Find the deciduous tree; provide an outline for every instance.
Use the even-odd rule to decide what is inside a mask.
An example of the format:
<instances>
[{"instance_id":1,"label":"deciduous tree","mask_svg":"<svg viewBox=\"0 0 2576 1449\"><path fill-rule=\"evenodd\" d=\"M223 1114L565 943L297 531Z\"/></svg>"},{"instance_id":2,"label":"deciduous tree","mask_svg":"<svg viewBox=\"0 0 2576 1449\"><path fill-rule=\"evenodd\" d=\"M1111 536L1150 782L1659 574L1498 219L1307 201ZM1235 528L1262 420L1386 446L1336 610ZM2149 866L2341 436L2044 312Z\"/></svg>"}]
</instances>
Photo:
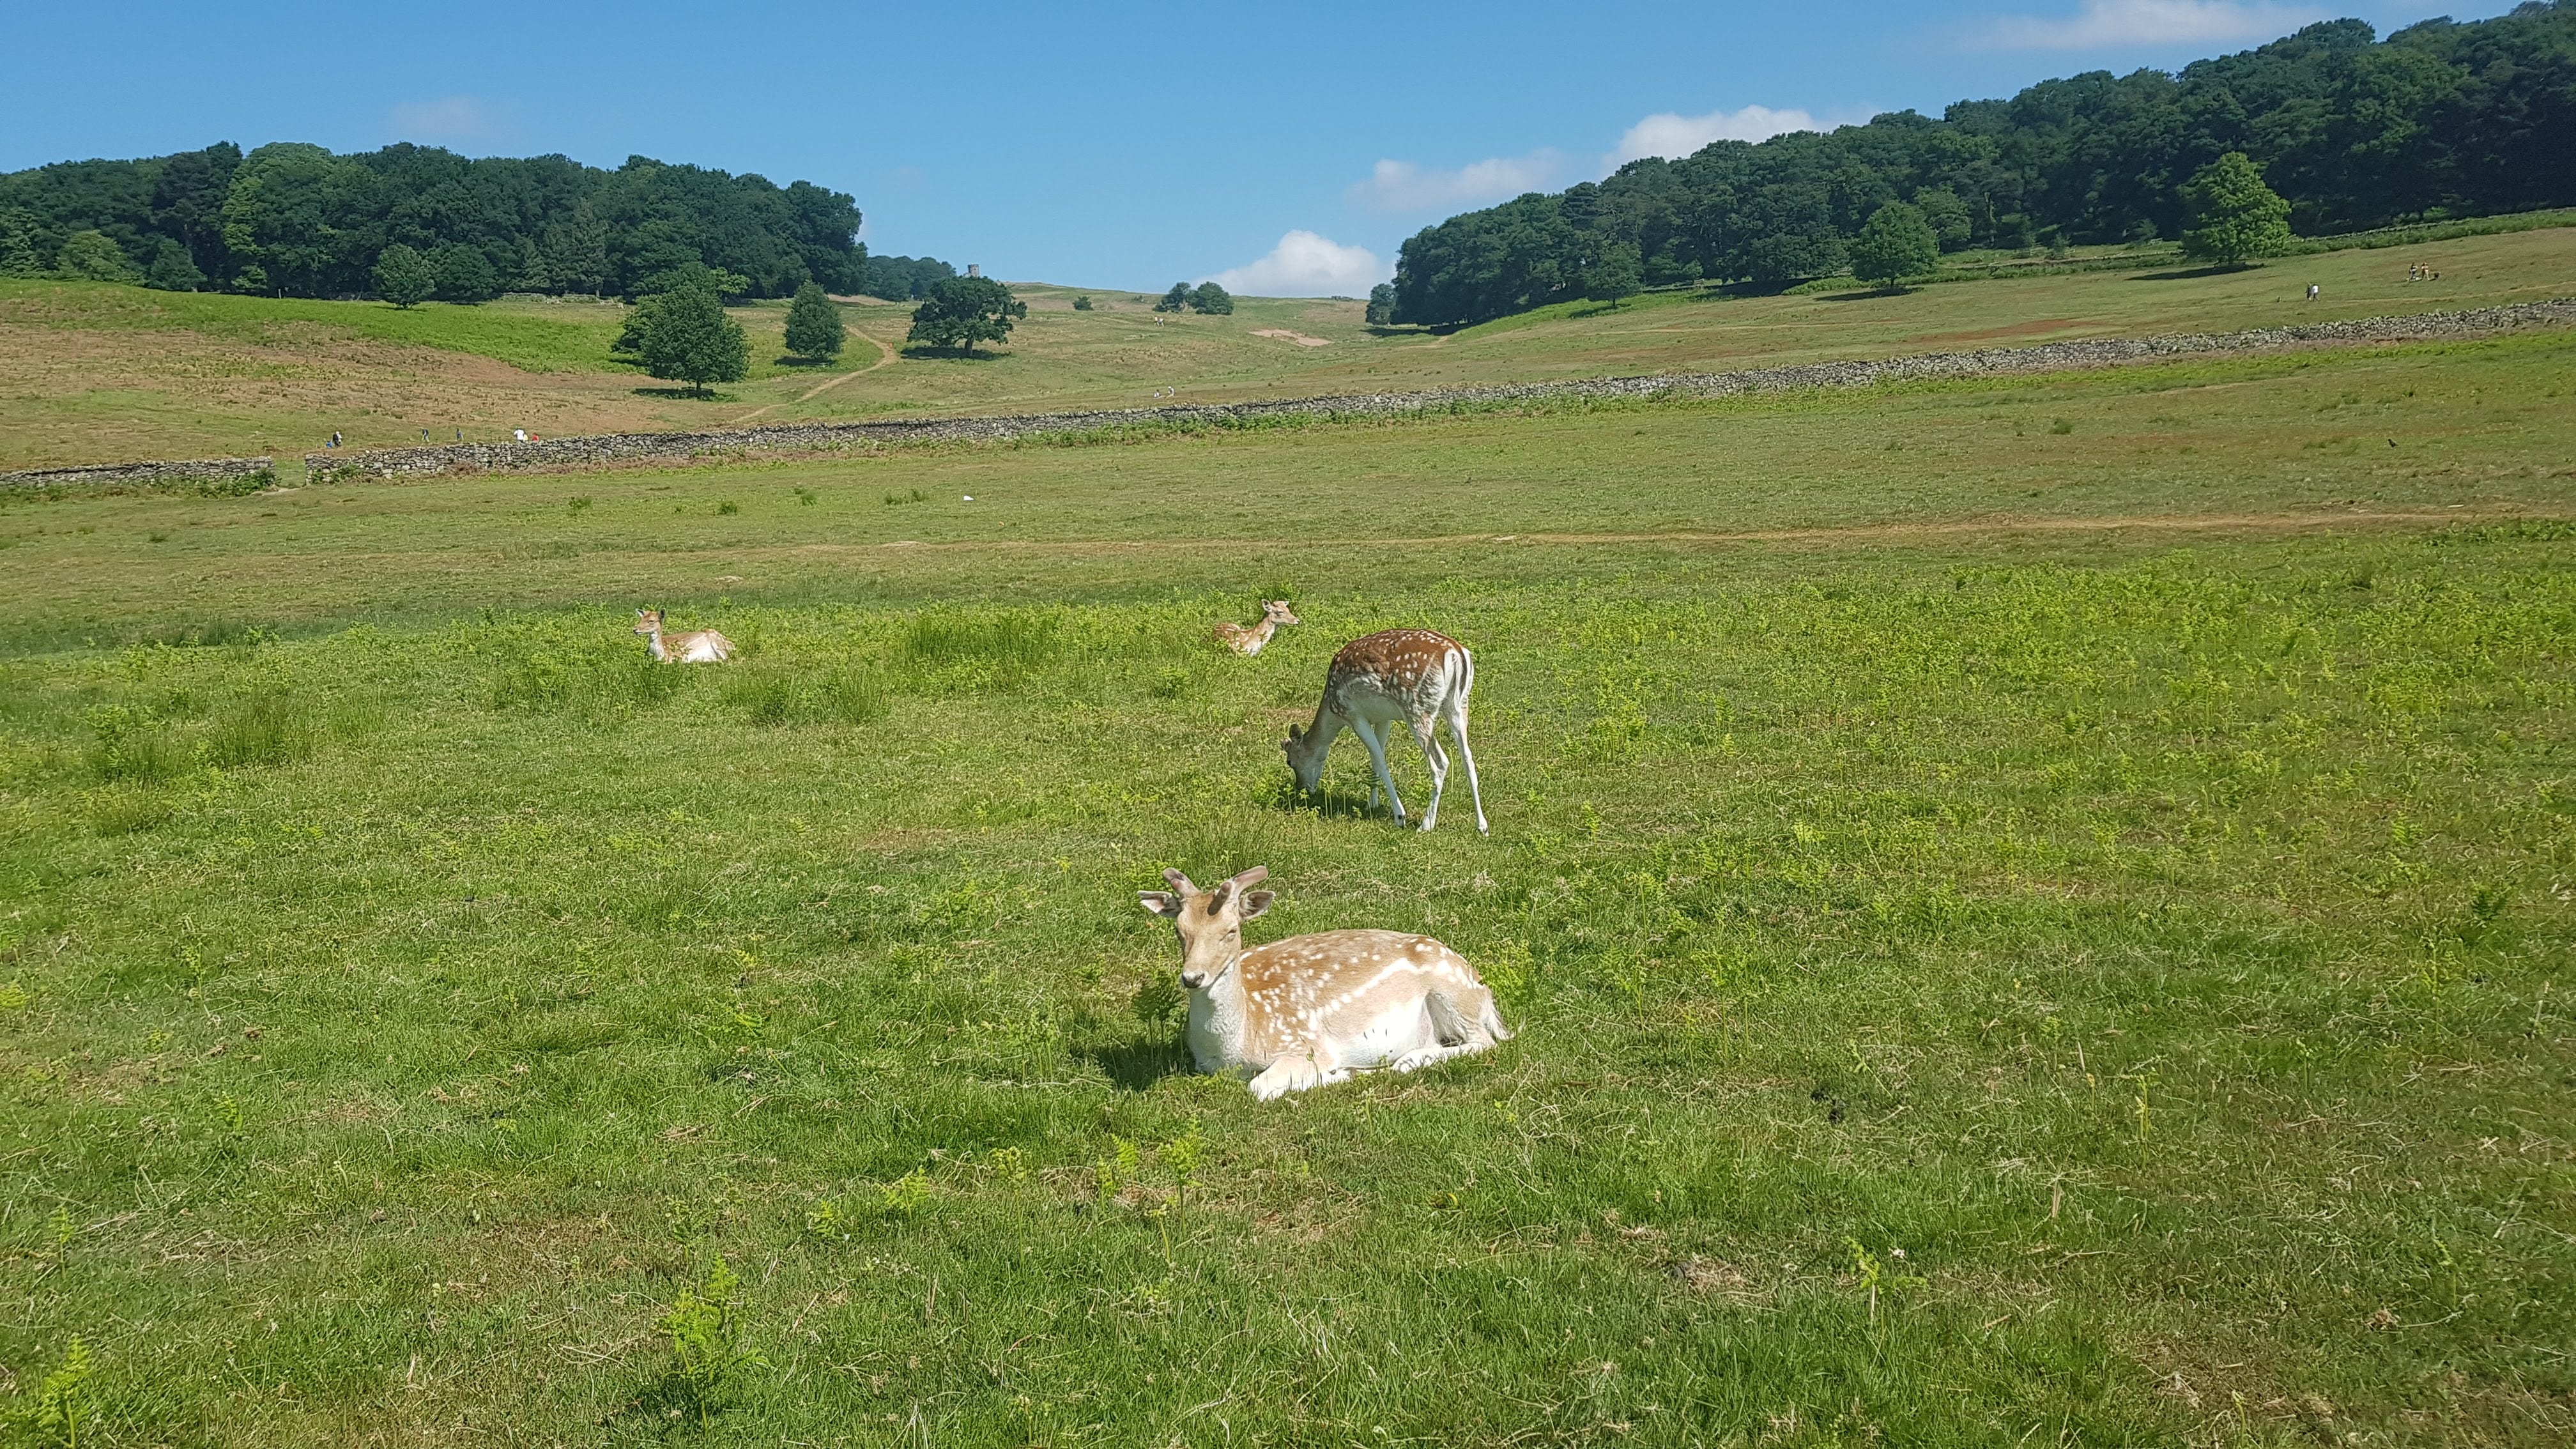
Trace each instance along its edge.
<instances>
[{"instance_id":1,"label":"deciduous tree","mask_svg":"<svg viewBox=\"0 0 2576 1449\"><path fill-rule=\"evenodd\" d=\"M1234 311L1234 300L1224 288L1211 280L1201 283L1189 293L1188 300L1191 309L1202 314L1229 315Z\"/></svg>"},{"instance_id":2,"label":"deciduous tree","mask_svg":"<svg viewBox=\"0 0 2576 1449\"><path fill-rule=\"evenodd\" d=\"M1601 247L1582 271L1584 294L1587 299L1615 306L1642 290L1641 261L1637 247L1630 243L1614 242Z\"/></svg>"},{"instance_id":3,"label":"deciduous tree","mask_svg":"<svg viewBox=\"0 0 2576 1449\"><path fill-rule=\"evenodd\" d=\"M398 243L384 248L373 271L372 277L377 295L399 308L408 308L428 299L437 292L437 278L427 259L412 247Z\"/></svg>"},{"instance_id":4,"label":"deciduous tree","mask_svg":"<svg viewBox=\"0 0 2576 1449\"><path fill-rule=\"evenodd\" d=\"M652 377L686 382L702 396L710 383L739 381L748 373L748 342L742 328L726 315L714 285L707 275L682 273L672 290L643 299L634 308L615 348L632 354Z\"/></svg>"},{"instance_id":5,"label":"deciduous tree","mask_svg":"<svg viewBox=\"0 0 2576 1449\"><path fill-rule=\"evenodd\" d=\"M1876 209L1850 248L1854 276L1884 288L1893 288L1906 279L1931 273L1939 264L1939 239L1922 210L1907 202L1889 202Z\"/></svg>"},{"instance_id":6,"label":"deciduous tree","mask_svg":"<svg viewBox=\"0 0 2576 1449\"><path fill-rule=\"evenodd\" d=\"M1004 283L985 277L956 277L937 282L915 312L908 341L958 349L969 357L978 341L1001 341L1011 332L1014 320L1027 316L1026 303L1016 300Z\"/></svg>"},{"instance_id":7,"label":"deciduous tree","mask_svg":"<svg viewBox=\"0 0 2576 1449\"><path fill-rule=\"evenodd\" d=\"M57 266L62 276L91 281L132 283L140 280L140 274L114 240L98 230L83 230L67 240L59 256Z\"/></svg>"},{"instance_id":8,"label":"deciduous tree","mask_svg":"<svg viewBox=\"0 0 2576 1449\"><path fill-rule=\"evenodd\" d=\"M2288 224L2289 204L2271 189L2254 163L2242 152L2228 152L2197 172L2183 190L2190 221L2181 242L2187 256L2223 266L2242 266L2256 258L2278 254L2287 249L2292 239Z\"/></svg>"}]
</instances>

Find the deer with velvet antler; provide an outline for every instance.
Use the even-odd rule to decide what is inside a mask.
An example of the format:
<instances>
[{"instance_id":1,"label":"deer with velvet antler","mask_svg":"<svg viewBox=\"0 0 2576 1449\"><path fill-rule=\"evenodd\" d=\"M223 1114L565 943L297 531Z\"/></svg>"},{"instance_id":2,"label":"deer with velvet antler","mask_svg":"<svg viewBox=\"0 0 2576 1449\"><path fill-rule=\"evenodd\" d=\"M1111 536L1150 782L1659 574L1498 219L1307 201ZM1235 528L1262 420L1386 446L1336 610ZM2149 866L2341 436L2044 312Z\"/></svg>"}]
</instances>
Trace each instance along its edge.
<instances>
[{"instance_id":1,"label":"deer with velvet antler","mask_svg":"<svg viewBox=\"0 0 2576 1449\"><path fill-rule=\"evenodd\" d=\"M1139 891L1143 909L1172 921L1184 952L1180 983L1190 992L1187 1037L1195 1062L1204 1073L1243 1075L1259 1100L1344 1081L1355 1071L1384 1068L1406 1073L1451 1057L1483 1051L1513 1035L1501 1023L1492 994L1466 960L1434 938L1385 930L1341 930L1295 937L1246 950L1242 924L1268 910L1275 893L1251 888L1268 878L1266 867L1254 867L1202 892L1178 869L1163 872L1171 891Z\"/></svg>"}]
</instances>

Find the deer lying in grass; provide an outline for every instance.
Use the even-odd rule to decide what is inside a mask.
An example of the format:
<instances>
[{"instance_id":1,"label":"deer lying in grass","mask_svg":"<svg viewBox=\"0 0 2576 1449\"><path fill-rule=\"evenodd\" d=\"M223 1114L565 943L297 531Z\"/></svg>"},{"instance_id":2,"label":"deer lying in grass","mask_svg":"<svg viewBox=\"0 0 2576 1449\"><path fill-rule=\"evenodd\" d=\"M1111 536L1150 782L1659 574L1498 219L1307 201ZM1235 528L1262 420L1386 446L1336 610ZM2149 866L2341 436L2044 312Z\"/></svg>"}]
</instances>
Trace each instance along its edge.
<instances>
[{"instance_id":1,"label":"deer lying in grass","mask_svg":"<svg viewBox=\"0 0 2576 1449\"><path fill-rule=\"evenodd\" d=\"M1387 725L1401 722L1421 747L1434 785L1419 828L1433 830L1450 763L1435 734L1438 723L1447 721L1468 774L1480 833L1490 832L1466 725L1475 673L1470 651L1455 641L1427 629L1395 629L1369 635L1345 645L1332 659L1313 725L1304 729L1292 725L1283 747L1300 791L1311 794L1319 788L1323 767L1336 734L1347 727L1368 749L1377 783L1385 789L1396 824L1405 825L1407 815L1391 777L1386 757Z\"/></svg>"},{"instance_id":2,"label":"deer lying in grass","mask_svg":"<svg viewBox=\"0 0 2576 1449\"><path fill-rule=\"evenodd\" d=\"M1302 622L1291 610L1287 600L1263 600L1264 619L1249 628L1226 621L1216 623L1212 631L1217 641L1237 653L1248 657L1258 655L1280 625L1297 625Z\"/></svg>"},{"instance_id":3,"label":"deer lying in grass","mask_svg":"<svg viewBox=\"0 0 2576 1449\"><path fill-rule=\"evenodd\" d=\"M1454 1056L1480 1052L1512 1036L1499 1019L1492 994L1469 963L1436 939L1389 930L1345 930L1298 936L1245 951L1241 925L1269 908L1274 892L1249 889L1267 878L1266 867L1255 867L1202 892L1178 869L1163 872L1171 891L1139 891L1143 909L1172 921L1185 954L1180 982L1190 991L1187 1040L1201 1072L1248 1076L1250 1090L1260 1101L1346 1080L1353 1071L1385 1068L1406 1073Z\"/></svg>"},{"instance_id":4,"label":"deer lying in grass","mask_svg":"<svg viewBox=\"0 0 2576 1449\"><path fill-rule=\"evenodd\" d=\"M638 609L638 621L632 632L647 637L649 657L658 662L675 663L727 662L736 646L722 634L712 629L664 634L661 610Z\"/></svg>"}]
</instances>

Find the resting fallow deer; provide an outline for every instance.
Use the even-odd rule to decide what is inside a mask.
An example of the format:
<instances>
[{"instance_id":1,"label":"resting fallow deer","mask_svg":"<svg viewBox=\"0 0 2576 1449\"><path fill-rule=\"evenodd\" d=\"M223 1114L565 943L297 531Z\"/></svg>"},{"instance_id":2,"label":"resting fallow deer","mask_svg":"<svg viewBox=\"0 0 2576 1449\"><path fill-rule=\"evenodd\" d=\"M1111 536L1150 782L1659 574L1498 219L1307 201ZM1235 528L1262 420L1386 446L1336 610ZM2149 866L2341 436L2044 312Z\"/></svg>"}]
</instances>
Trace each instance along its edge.
<instances>
[{"instance_id":1,"label":"resting fallow deer","mask_svg":"<svg viewBox=\"0 0 2576 1449\"><path fill-rule=\"evenodd\" d=\"M1475 669L1470 651L1455 641L1428 629L1395 629L1369 635L1345 645L1332 659L1313 725L1303 729L1292 725L1283 746L1300 792L1317 791L1330 746L1339 731L1346 728L1359 737L1369 752L1377 783L1385 789L1396 824L1405 825L1407 815L1391 777L1386 756L1389 723L1402 723L1420 746L1432 775L1432 792L1419 827L1433 830L1450 763L1435 734L1438 723L1447 721L1468 775L1480 833L1489 833L1467 727Z\"/></svg>"},{"instance_id":2,"label":"resting fallow deer","mask_svg":"<svg viewBox=\"0 0 2576 1449\"><path fill-rule=\"evenodd\" d=\"M664 634L662 610L638 609L638 621L632 632L647 637L649 656L657 662L676 663L726 662L737 646L714 629Z\"/></svg>"},{"instance_id":3,"label":"resting fallow deer","mask_svg":"<svg viewBox=\"0 0 2576 1449\"><path fill-rule=\"evenodd\" d=\"M1302 621L1291 611L1288 600L1263 600L1264 619L1248 628L1225 620L1216 624L1212 631L1217 641L1239 654L1246 656L1258 655L1280 625L1297 625Z\"/></svg>"},{"instance_id":4,"label":"resting fallow deer","mask_svg":"<svg viewBox=\"0 0 2576 1449\"><path fill-rule=\"evenodd\" d=\"M1385 930L1342 930L1295 937L1245 950L1241 925L1269 908L1274 892L1249 889L1267 878L1266 867L1254 867L1202 892L1178 869L1163 872L1171 891L1139 891L1142 908L1172 921L1184 952L1180 983L1190 991L1187 1040L1201 1072L1244 1076L1260 1101L1346 1080L1354 1071L1384 1068L1406 1073L1451 1057L1485 1051L1511 1035L1499 1018L1491 992L1464 959L1434 938Z\"/></svg>"}]
</instances>

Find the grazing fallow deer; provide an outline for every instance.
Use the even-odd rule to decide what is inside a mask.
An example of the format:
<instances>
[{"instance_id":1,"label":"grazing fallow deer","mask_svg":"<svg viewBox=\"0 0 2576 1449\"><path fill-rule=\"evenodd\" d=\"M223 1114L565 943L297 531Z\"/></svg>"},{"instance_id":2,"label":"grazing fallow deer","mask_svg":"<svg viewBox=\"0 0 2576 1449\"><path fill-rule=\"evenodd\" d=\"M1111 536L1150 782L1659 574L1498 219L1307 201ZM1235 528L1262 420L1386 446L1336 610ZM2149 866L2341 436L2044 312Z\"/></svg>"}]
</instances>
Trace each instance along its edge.
<instances>
[{"instance_id":1,"label":"grazing fallow deer","mask_svg":"<svg viewBox=\"0 0 2576 1449\"><path fill-rule=\"evenodd\" d=\"M736 646L722 634L713 629L665 634L663 630L663 614L660 610L638 609L638 621L632 632L647 637L650 657L655 661L669 663L727 662Z\"/></svg>"},{"instance_id":2,"label":"grazing fallow deer","mask_svg":"<svg viewBox=\"0 0 2576 1449\"><path fill-rule=\"evenodd\" d=\"M1480 833L1490 832L1468 735L1469 697L1476 677L1472 657L1464 645L1428 629L1395 629L1369 635L1345 645L1332 659L1313 725L1303 729L1292 725L1283 746L1300 792L1316 792L1332 741L1344 727L1359 736L1369 753L1377 782L1386 791L1396 824L1405 825L1406 812L1390 775L1386 753L1389 723L1402 723L1421 748L1432 775L1432 793L1419 828L1433 830L1450 762L1435 736L1438 723L1447 721L1468 775Z\"/></svg>"},{"instance_id":3,"label":"grazing fallow deer","mask_svg":"<svg viewBox=\"0 0 2576 1449\"><path fill-rule=\"evenodd\" d=\"M1266 867L1254 867L1202 892L1178 869L1163 872L1171 891L1139 891L1142 908L1172 921L1185 954L1180 981L1190 992L1187 1037L1195 1062L1203 1073L1243 1075L1260 1101L1345 1080L1355 1071L1383 1068L1407 1073L1453 1056L1481 1052L1509 1038L1490 992L1469 963L1436 939L1397 931L1347 929L1295 937L1245 950L1241 924L1269 908L1274 892L1249 889L1267 878Z\"/></svg>"},{"instance_id":4,"label":"grazing fallow deer","mask_svg":"<svg viewBox=\"0 0 2576 1449\"><path fill-rule=\"evenodd\" d=\"M1226 621L1216 623L1212 631L1217 641L1239 654L1246 656L1258 655L1280 625L1297 625L1302 621L1291 611L1288 600L1263 600L1264 619L1249 628Z\"/></svg>"}]
</instances>

